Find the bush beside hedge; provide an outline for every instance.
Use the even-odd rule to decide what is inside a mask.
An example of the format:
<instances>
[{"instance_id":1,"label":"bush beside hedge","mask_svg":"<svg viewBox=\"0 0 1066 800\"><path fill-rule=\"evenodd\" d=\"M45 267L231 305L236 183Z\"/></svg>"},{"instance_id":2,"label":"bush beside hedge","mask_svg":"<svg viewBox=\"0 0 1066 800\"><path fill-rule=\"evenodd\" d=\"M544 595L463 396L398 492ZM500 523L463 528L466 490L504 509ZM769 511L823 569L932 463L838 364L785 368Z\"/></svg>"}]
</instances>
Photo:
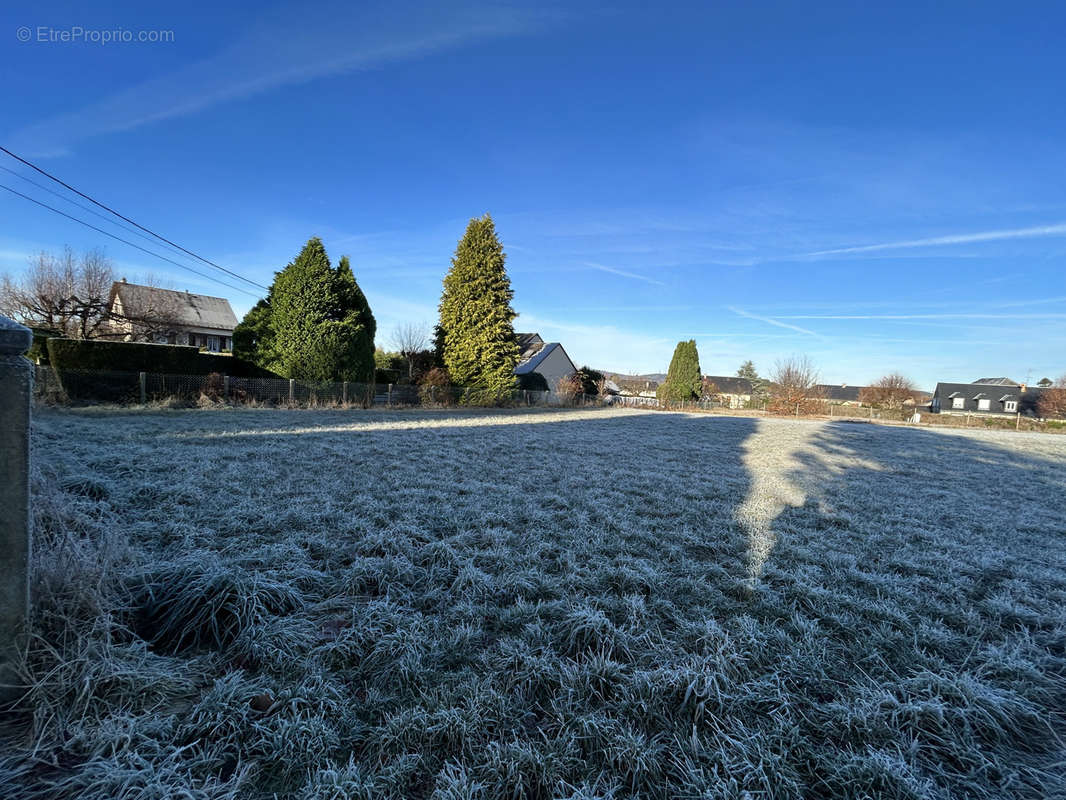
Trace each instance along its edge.
<instances>
[{"instance_id":1,"label":"bush beside hedge","mask_svg":"<svg viewBox=\"0 0 1066 800\"><path fill-rule=\"evenodd\" d=\"M181 375L203 375L218 373L239 377L277 378L281 377L242 359L218 354L202 353L195 346L51 338L46 343L49 362L58 374L65 370L157 373Z\"/></svg>"}]
</instances>

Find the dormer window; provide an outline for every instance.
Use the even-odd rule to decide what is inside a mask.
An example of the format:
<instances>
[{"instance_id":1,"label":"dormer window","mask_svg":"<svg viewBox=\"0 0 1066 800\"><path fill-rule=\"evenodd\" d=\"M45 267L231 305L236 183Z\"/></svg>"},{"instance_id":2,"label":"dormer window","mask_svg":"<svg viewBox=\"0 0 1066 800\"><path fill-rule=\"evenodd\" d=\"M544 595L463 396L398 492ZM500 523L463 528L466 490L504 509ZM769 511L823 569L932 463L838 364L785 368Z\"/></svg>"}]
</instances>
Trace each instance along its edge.
<instances>
[{"instance_id":1,"label":"dormer window","mask_svg":"<svg viewBox=\"0 0 1066 800\"><path fill-rule=\"evenodd\" d=\"M1004 412L1017 413L1017 400L1008 400L1004 402Z\"/></svg>"},{"instance_id":2,"label":"dormer window","mask_svg":"<svg viewBox=\"0 0 1066 800\"><path fill-rule=\"evenodd\" d=\"M977 399L977 409L980 411L990 411L990 399L986 397L982 397Z\"/></svg>"},{"instance_id":3,"label":"dormer window","mask_svg":"<svg viewBox=\"0 0 1066 800\"><path fill-rule=\"evenodd\" d=\"M951 396L952 402L952 408L957 410L960 409L964 409L965 405L965 399L961 394L956 393Z\"/></svg>"}]
</instances>

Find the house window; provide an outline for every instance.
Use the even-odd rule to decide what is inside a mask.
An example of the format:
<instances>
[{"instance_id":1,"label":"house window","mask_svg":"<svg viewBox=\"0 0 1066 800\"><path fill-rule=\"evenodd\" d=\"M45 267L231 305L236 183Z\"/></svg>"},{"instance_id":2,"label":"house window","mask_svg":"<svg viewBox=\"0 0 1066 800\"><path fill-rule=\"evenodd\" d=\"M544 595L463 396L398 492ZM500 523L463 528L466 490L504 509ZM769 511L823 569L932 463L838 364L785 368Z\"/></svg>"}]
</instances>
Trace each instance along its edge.
<instances>
[{"instance_id":1,"label":"house window","mask_svg":"<svg viewBox=\"0 0 1066 800\"><path fill-rule=\"evenodd\" d=\"M1004 402L1004 409L1006 412L1017 413L1017 401L1009 400Z\"/></svg>"},{"instance_id":2,"label":"house window","mask_svg":"<svg viewBox=\"0 0 1066 800\"><path fill-rule=\"evenodd\" d=\"M207 349L211 352L219 352L220 346L219 337L214 335L208 335L207 338Z\"/></svg>"},{"instance_id":3,"label":"house window","mask_svg":"<svg viewBox=\"0 0 1066 800\"><path fill-rule=\"evenodd\" d=\"M990 411L990 398L979 398L978 401L978 411Z\"/></svg>"},{"instance_id":4,"label":"house window","mask_svg":"<svg viewBox=\"0 0 1066 800\"><path fill-rule=\"evenodd\" d=\"M965 397L953 397L952 400L952 409L963 409L965 406Z\"/></svg>"}]
</instances>

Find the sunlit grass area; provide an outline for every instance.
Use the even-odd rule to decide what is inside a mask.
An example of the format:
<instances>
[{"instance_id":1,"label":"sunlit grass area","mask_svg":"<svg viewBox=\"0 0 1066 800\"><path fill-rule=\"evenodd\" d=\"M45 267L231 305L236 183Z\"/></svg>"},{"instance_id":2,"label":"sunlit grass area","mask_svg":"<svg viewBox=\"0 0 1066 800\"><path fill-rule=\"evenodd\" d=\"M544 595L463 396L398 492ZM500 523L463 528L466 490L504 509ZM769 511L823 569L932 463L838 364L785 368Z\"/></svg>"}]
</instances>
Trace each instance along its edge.
<instances>
[{"instance_id":1,"label":"sunlit grass area","mask_svg":"<svg viewBox=\"0 0 1066 800\"><path fill-rule=\"evenodd\" d=\"M43 412L35 422L36 627L23 668L29 689L5 719L0 796L36 798L719 798L1048 798L1066 793L1066 438L1031 434L926 431L868 425L622 411L362 412L248 410L143 412L91 409Z\"/></svg>"}]
</instances>

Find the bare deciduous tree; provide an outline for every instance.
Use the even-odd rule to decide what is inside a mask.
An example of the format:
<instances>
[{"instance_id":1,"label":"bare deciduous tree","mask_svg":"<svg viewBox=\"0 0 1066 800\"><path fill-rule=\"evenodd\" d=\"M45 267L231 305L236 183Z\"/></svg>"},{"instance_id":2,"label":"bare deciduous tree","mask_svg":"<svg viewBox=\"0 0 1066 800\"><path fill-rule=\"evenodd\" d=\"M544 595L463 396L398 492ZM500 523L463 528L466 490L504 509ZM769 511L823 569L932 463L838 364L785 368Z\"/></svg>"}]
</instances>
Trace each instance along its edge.
<instances>
[{"instance_id":1,"label":"bare deciduous tree","mask_svg":"<svg viewBox=\"0 0 1066 800\"><path fill-rule=\"evenodd\" d=\"M797 414L815 413L821 410L822 401L818 387L819 373L807 355L791 357L777 362L770 376L771 381L769 409L774 413Z\"/></svg>"},{"instance_id":2,"label":"bare deciduous tree","mask_svg":"<svg viewBox=\"0 0 1066 800\"><path fill-rule=\"evenodd\" d=\"M1037 412L1041 418L1066 418L1066 375L1063 375L1050 385L1043 389L1037 403Z\"/></svg>"},{"instance_id":3,"label":"bare deciduous tree","mask_svg":"<svg viewBox=\"0 0 1066 800\"><path fill-rule=\"evenodd\" d=\"M390 339L390 344L406 359L408 368L408 378L413 378L414 374L416 357L428 350L430 343L430 331L429 326L423 323L405 323L395 327Z\"/></svg>"},{"instance_id":4,"label":"bare deciduous tree","mask_svg":"<svg viewBox=\"0 0 1066 800\"><path fill-rule=\"evenodd\" d=\"M58 256L42 252L31 260L29 270L18 280L6 274L0 278L0 312L29 326L46 329L70 338L123 338L129 334L146 336L173 326L178 312L177 308L168 308L165 300L156 299L147 304L127 303L119 314L111 306L111 289L114 282L114 271L110 261L101 250L90 250L78 257L69 246Z\"/></svg>"},{"instance_id":5,"label":"bare deciduous tree","mask_svg":"<svg viewBox=\"0 0 1066 800\"><path fill-rule=\"evenodd\" d=\"M860 391L859 397L860 403L883 409L900 410L907 401L916 401L918 393L911 381L900 373L891 373L882 377L869 386L865 387Z\"/></svg>"}]
</instances>

